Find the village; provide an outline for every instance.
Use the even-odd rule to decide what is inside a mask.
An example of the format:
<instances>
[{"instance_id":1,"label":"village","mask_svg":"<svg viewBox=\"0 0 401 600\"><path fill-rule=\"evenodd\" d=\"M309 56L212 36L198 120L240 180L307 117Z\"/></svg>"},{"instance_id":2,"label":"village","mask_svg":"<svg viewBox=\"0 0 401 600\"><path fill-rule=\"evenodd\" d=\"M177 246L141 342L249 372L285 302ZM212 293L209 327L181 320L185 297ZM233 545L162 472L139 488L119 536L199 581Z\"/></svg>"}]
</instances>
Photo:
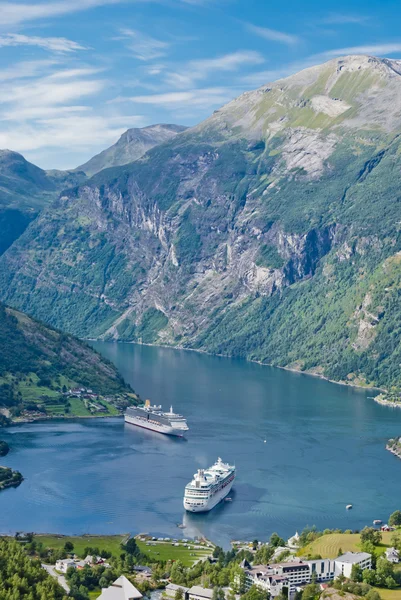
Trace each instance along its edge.
<instances>
[{"instance_id":1,"label":"village","mask_svg":"<svg viewBox=\"0 0 401 600\"><path fill-rule=\"evenodd\" d=\"M372 592L368 600L380 600L379 586L396 588L399 584L396 574L401 566L400 535L396 527L383 523L380 528L365 528L361 533L331 532L306 538L315 540L304 548L305 534L296 534L285 541L275 533L266 544L256 540L252 542L234 541L232 550L226 553L206 540L175 539L142 535L123 540L120 548L134 548L134 553L120 575L111 581L105 571L116 573L115 553L87 554L84 559L71 551L66 557L57 559L54 565L41 565L69 592L76 573L102 572L99 591L90 592L90 598L102 600L137 600L157 594L157 599L178 600L265 600L269 598L280 600L298 600L309 586L314 586L318 598L323 597L334 588L341 589L349 584L354 586L353 600L357 597L355 589ZM337 556L333 556L335 550L328 552L328 556L310 555L314 548L323 547L323 543L330 543L337 539ZM346 544L352 539L364 540L359 548L347 549ZM379 570L387 573L385 581L378 576ZM68 549L73 545L68 541L63 548ZM345 544L345 551L341 552L340 543ZM389 544L392 539L398 547ZM370 544L371 552L364 550ZM214 572L221 575L213 577Z\"/></svg>"}]
</instances>

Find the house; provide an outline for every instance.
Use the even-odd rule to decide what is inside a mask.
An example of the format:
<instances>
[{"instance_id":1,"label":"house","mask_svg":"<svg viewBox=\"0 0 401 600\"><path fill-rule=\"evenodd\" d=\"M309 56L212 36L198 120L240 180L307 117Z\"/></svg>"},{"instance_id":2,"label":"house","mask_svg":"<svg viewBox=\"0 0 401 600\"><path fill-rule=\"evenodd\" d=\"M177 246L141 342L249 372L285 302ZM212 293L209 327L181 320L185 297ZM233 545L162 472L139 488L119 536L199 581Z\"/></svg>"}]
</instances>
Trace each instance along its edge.
<instances>
[{"instance_id":1,"label":"house","mask_svg":"<svg viewBox=\"0 0 401 600\"><path fill-rule=\"evenodd\" d=\"M171 583L170 583L166 586L164 595L169 598L175 599L176 592L180 589L182 590L184 599L185 598L187 598L187 595L189 588Z\"/></svg>"},{"instance_id":2,"label":"house","mask_svg":"<svg viewBox=\"0 0 401 600\"><path fill-rule=\"evenodd\" d=\"M384 524L383 526L382 524L381 531L387 532L390 531L394 531L395 529L395 528L388 525L389 524Z\"/></svg>"},{"instance_id":3,"label":"house","mask_svg":"<svg viewBox=\"0 0 401 600\"><path fill-rule=\"evenodd\" d=\"M136 573L141 573L145 575L150 576L152 575L152 571L151 567L147 566L140 565L136 565L135 567L134 565L134 571L138 572Z\"/></svg>"},{"instance_id":4,"label":"house","mask_svg":"<svg viewBox=\"0 0 401 600\"><path fill-rule=\"evenodd\" d=\"M107 588L103 588L98 600L140 600L142 597L142 595L125 576L121 576L112 584Z\"/></svg>"},{"instance_id":5,"label":"house","mask_svg":"<svg viewBox=\"0 0 401 600\"><path fill-rule=\"evenodd\" d=\"M63 573L67 573L68 568L73 567L71 568L75 568L77 567L77 563L72 559L64 559L60 560L57 560L55 565L55 569L60 572Z\"/></svg>"},{"instance_id":6,"label":"house","mask_svg":"<svg viewBox=\"0 0 401 600\"><path fill-rule=\"evenodd\" d=\"M372 558L371 554L364 552L346 552L346 553L335 559L335 577L338 577L339 575L343 575L348 578L350 578L353 565L358 565L362 570L371 569L372 567Z\"/></svg>"},{"instance_id":7,"label":"house","mask_svg":"<svg viewBox=\"0 0 401 600\"><path fill-rule=\"evenodd\" d=\"M287 545L289 549L298 549L300 537L299 536L298 531L297 531L294 536L290 537L287 542Z\"/></svg>"},{"instance_id":8,"label":"house","mask_svg":"<svg viewBox=\"0 0 401 600\"><path fill-rule=\"evenodd\" d=\"M193 586L187 591L188 600L212 600L213 594L213 590L208 588L204 588L200 586Z\"/></svg>"},{"instance_id":9,"label":"house","mask_svg":"<svg viewBox=\"0 0 401 600\"><path fill-rule=\"evenodd\" d=\"M399 563L400 561L400 557L399 553L397 549L393 547L386 549L385 554L387 560L392 563Z\"/></svg>"},{"instance_id":10,"label":"house","mask_svg":"<svg viewBox=\"0 0 401 600\"><path fill-rule=\"evenodd\" d=\"M86 560L81 560L75 563L77 569L80 570L84 569L84 568L89 565L84 561Z\"/></svg>"}]
</instances>

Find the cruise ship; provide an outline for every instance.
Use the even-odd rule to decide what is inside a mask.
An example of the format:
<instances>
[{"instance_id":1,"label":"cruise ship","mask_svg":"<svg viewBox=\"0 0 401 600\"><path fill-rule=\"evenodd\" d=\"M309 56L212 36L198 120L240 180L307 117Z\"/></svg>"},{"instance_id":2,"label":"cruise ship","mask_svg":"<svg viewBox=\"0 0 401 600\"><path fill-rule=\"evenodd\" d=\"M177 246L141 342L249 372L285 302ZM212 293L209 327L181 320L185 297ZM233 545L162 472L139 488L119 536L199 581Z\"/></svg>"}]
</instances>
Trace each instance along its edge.
<instances>
[{"instance_id":1,"label":"cruise ship","mask_svg":"<svg viewBox=\"0 0 401 600\"><path fill-rule=\"evenodd\" d=\"M236 467L223 462L221 458L218 458L217 462L208 469L199 469L191 482L186 485L183 503L185 510L192 512L208 512L227 496L231 489L236 475Z\"/></svg>"},{"instance_id":2,"label":"cruise ship","mask_svg":"<svg viewBox=\"0 0 401 600\"><path fill-rule=\"evenodd\" d=\"M145 405L141 407L128 407L124 415L125 422L134 425L160 433L174 436L183 437L185 433L189 430L186 420L182 415L174 413L172 406L169 412L163 412L161 406L151 406L150 401L146 400Z\"/></svg>"}]
</instances>

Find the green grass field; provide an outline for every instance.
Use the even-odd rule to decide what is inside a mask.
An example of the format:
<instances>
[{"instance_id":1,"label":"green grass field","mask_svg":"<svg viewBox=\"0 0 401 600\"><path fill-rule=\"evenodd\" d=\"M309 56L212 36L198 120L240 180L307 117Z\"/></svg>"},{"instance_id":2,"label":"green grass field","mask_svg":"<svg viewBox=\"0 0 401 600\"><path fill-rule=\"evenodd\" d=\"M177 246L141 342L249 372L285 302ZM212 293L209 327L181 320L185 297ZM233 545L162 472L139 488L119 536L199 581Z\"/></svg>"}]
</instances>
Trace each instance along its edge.
<instances>
[{"instance_id":1,"label":"green grass field","mask_svg":"<svg viewBox=\"0 0 401 600\"><path fill-rule=\"evenodd\" d=\"M49 535L39 535L35 535L35 540L42 542L44 546L56 549L63 548L66 542L69 541L73 543L74 547L74 551L78 556L83 556L85 547L98 547L100 551L102 550L106 550L118 557L122 552L121 543L126 541L129 535L97 536L86 535L82 536L71 536Z\"/></svg>"},{"instance_id":2,"label":"green grass field","mask_svg":"<svg viewBox=\"0 0 401 600\"><path fill-rule=\"evenodd\" d=\"M401 600L401 589L394 589L394 590L379 588L374 588L380 595L382 599L383 600Z\"/></svg>"},{"instance_id":3,"label":"green grass field","mask_svg":"<svg viewBox=\"0 0 401 600\"><path fill-rule=\"evenodd\" d=\"M201 550L195 549L193 547L187 548L183 545L178 546L174 546L170 543L151 542L153 545L146 546L146 542L144 542L137 540L137 543L142 553L146 554L150 559L165 561L171 560L174 561L180 560L185 566L191 566L196 561L200 559L205 558L211 554L211 549L206 548Z\"/></svg>"},{"instance_id":4,"label":"green grass field","mask_svg":"<svg viewBox=\"0 0 401 600\"><path fill-rule=\"evenodd\" d=\"M303 556L320 554L323 558L337 558L340 548L343 552L350 551L355 552L360 550L360 534L334 533L322 536L310 544L301 549L298 553L299 556ZM391 537L393 536L393 532L382 532L382 542L376 549L376 555L378 556L384 553L386 548L391 545Z\"/></svg>"}]
</instances>

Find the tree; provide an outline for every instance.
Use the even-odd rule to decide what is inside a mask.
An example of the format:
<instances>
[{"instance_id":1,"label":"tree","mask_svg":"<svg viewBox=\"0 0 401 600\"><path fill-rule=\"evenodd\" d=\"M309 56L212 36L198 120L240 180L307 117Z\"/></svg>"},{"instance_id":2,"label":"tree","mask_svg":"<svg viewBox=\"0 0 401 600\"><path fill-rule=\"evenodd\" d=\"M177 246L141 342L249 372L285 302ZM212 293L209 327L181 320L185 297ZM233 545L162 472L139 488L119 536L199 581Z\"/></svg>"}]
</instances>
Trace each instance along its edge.
<instances>
[{"instance_id":1,"label":"tree","mask_svg":"<svg viewBox=\"0 0 401 600\"><path fill-rule=\"evenodd\" d=\"M362 574L363 581L367 584L374 586L376 582L376 574L374 570L369 569L365 569Z\"/></svg>"},{"instance_id":2,"label":"tree","mask_svg":"<svg viewBox=\"0 0 401 600\"><path fill-rule=\"evenodd\" d=\"M71 552L74 550L74 546L72 542L71 541L67 541L64 545L64 549L65 551L70 553Z\"/></svg>"},{"instance_id":3,"label":"tree","mask_svg":"<svg viewBox=\"0 0 401 600\"><path fill-rule=\"evenodd\" d=\"M268 564L273 555L275 550L272 546L268 545L261 545L257 550L254 556L254 563L259 564Z\"/></svg>"},{"instance_id":4,"label":"tree","mask_svg":"<svg viewBox=\"0 0 401 600\"><path fill-rule=\"evenodd\" d=\"M390 515L389 520L388 522L390 526L401 526L401 512L400 510L396 510Z\"/></svg>"},{"instance_id":5,"label":"tree","mask_svg":"<svg viewBox=\"0 0 401 600\"><path fill-rule=\"evenodd\" d=\"M126 543L124 547L125 551L129 554L133 556L135 556L139 554L139 549L136 542L135 538L130 537ZM98 554L98 553L99 552L95 553Z\"/></svg>"},{"instance_id":6,"label":"tree","mask_svg":"<svg viewBox=\"0 0 401 600\"><path fill-rule=\"evenodd\" d=\"M365 595L366 600L381 600L381 598L378 592L377 591L372 589L372 590L369 591L366 596Z\"/></svg>"},{"instance_id":7,"label":"tree","mask_svg":"<svg viewBox=\"0 0 401 600\"><path fill-rule=\"evenodd\" d=\"M257 550L259 543L257 539L254 539L252 543L253 550Z\"/></svg>"},{"instance_id":8,"label":"tree","mask_svg":"<svg viewBox=\"0 0 401 600\"><path fill-rule=\"evenodd\" d=\"M280 546L285 546L285 541L275 532L271 534L270 541L269 540L270 545L276 548Z\"/></svg>"},{"instance_id":9,"label":"tree","mask_svg":"<svg viewBox=\"0 0 401 600\"><path fill-rule=\"evenodd\" d=\"M321 592L320 587L317 583L312 583L306 586L305 586L302 597L302 600L318 600L320 596Z\"/></svg>"},{"instance_id":10,"label":"tree","mask_svg":"<svg viewBox=\"0 0 401 600\"><path fill-rule=\"evenodd\" d=\"M184 594L183 595L183 590L182 588L178 588L175 593L175 600L183 600Z\"/></svg>"},{"instance_id":11,"label":"tree","mask_svg":"<svg viewBox=\"0 0 401 600\"><path fill-rule=\"evenodd\" d=\"M389 562L386 558L381 557L377 560L376 569L376 585L383 587L388 587L388 582L390 583L390 587L393 587L392 582L393 580L395 584L394 577L394 568L393 564Z\"/></svg>"},{"instance_id":12,"label":"tree","mask_svg":"<svg viewBox=\"0 0 401 600\"><path fill-rule=\"evenodd\" d=\"M365 527L361 532L360 537L362 545L363 544L367 542L370 542L375 546L381 543L382 537L381 531L375 529L370 527Z\"/></svg>"},{"instance_id":13,"label":"tree","mask_svg":"<svg viewBox=\"0 0 401 600\"><path fill-rule=\"evenodd\" d=\"M268 594L268 593L263 591L254 585L246 592L246 593L241 596L241 600L267 600Z\"/></svg>"},{"instance_id":14,"label":"tree","mask_svg":"<svg viewBox=\"0 0 401 600\"><path fill-rule=\"evenodd\" d=\"M225 600L225 595L223 589L220 587L214 587L213 589L212 600Z\"/></svg>"},{"instance_id":15,"label":"tree","mask_svg":"<svg viewBox=\"0 0 401 600\"><path fill-rule=\"evenodd\" d=\"M355 582L362 582L363 578L362 574L362 570L360 566L361 565L355 564L352 565L351 574L351 580Z\"/></svg>"}]
</instances>

